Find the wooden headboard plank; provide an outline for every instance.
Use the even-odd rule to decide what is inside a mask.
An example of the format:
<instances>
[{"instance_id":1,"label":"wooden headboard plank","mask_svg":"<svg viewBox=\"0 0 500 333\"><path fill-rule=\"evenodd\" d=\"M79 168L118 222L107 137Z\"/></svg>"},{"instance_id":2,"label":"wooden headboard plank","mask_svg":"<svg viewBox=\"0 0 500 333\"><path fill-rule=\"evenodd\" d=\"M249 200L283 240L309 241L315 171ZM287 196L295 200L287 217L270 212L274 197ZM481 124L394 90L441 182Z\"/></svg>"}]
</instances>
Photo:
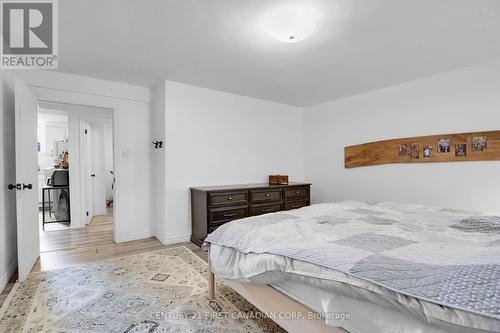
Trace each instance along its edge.
<instances>
[{"instance_id":1,"label":"wooden headboard plank","mask_svg":"<svg viewBox=\"0 0 500 333\"><path fill-rule=\"evenodd\" d=\"M345 168L351 168L384 164L403 163L424 163L447 162L474 161L500 160L500 131L488 131L484 132L478 132L447 134L403 138L379 141L357 145L345 147ZM487 137L487 148L482 151L472 151L472 137ZM438 152L438 141L442 139L446 139L450 140L450 152L444 153ZM455 156L455 144L466 144L466 156ZM418 144L419 159L410 159L411 143ZM423 151L425 146L429 146L433 149L431 157L424 157ZM406 145L408 149L407 155L399 156L399 145Z\"/></svg>"}]
</instances>

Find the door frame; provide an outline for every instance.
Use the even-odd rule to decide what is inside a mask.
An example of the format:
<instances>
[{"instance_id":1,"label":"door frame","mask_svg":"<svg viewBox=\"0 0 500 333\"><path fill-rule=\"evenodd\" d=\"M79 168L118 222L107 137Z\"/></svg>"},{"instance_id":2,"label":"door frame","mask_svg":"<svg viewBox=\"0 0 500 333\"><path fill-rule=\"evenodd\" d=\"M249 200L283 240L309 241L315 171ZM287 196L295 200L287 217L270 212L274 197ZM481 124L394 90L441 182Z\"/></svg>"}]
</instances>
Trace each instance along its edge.
<instances>
[{"instance_id":1,"label":"door frame","mask_svg":"<svg viewBox=\"0 0 500 333\"><path fill-rule=\"evenodd\" d=\"M113 237L115 242L120 242L118 236L122 234L121 231L125 227L120 224L120 188L119 184L120 174L120 165L118 162L118 149L119 137L118 128L120 109L119 101L113 98L88 94L41 87L28 85L33 91L39 103L56 104L68 107L86 107L90 109L96 108L103 109L108 109L112 113L113 145L113 159L115 183L114 191L113 230ZM72 199L71 208L72 206L71 217L72 221L79 221L78 226L85 227L85 221L81 218L84 213L80 205L82 192L81 179L78 179L79 186L70 187L70 196ZM72 152L73 155L77 154L77 160L81 160L78 152ZM77 203L73 198L80 198ZM66 109L69 115L71 111ZM81 162L77 161L78 166Z\"/></svg>"}]
</instances>

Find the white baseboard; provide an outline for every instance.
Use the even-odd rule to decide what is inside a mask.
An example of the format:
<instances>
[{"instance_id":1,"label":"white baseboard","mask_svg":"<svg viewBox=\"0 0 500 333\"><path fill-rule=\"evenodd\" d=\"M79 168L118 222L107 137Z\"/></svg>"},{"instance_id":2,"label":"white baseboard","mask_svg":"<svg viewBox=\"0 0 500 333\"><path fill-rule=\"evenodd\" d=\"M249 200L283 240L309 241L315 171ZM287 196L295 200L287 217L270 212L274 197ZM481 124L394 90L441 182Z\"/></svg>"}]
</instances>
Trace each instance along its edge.
<instances>
[{"instance_id":1,"label":"white baseboard","mask_svg":"<svg viewBox=\"0 0 500 333\"><path fill-rule=\"evenodd\" d=\"M153 237L155 236L153 232L151 231L147 231L143 232L129 234L121 235L117 235L116 234L114 242L119 243L131 241L143 239Z\"/></svg>"},{"instance_id":2,"label":"white baseboard","mask_svg":"<svg viewBox=\"0 0 500 333\"><path fill-rule=\"evenodd\" d=\"M114 242L119 243L137 240L153 237L156 237L164 245L169 245L173 244L189 242L191 235L175 236L173 237L161 238L157 236L152 231L148 231L144 232L122 235L117 235Z\"/></svg>"},{"instance_id":3,"label":"white baseboard","mask_svg":"<svg viewBox=\"0 0 500 333\"><path fill-rule=\"evenodd\" d=\"M75 222L72 221L70 224L70 228L72 229L76 229L85 228L86 225L77 224L75 220Z\"/></svg>"},{"instance_id":4,"label":"white baseboard","mask_svg":"<svg viewBox=\"0 0 500 333\"><path fill-rule=\"evenodd\" d=\"M12 276L15 272L17 268L17 258L15 258L10 264L6 271L0 278L0 292L3 291L8 282Z\"/></svg>"},{"instance_id":5,"label":"white baseboard","mask_svg":"<svg viewBox=\"0 0 500 333\"><path fill-rule=\"evenodd\" d=\"M190 239L191 235L189 234L190 235L178 236L163 238L161 239L157 237L160 242L164 245L169 245L178 243L182 243L190 241Z\"/></svg>"}]
</instances>

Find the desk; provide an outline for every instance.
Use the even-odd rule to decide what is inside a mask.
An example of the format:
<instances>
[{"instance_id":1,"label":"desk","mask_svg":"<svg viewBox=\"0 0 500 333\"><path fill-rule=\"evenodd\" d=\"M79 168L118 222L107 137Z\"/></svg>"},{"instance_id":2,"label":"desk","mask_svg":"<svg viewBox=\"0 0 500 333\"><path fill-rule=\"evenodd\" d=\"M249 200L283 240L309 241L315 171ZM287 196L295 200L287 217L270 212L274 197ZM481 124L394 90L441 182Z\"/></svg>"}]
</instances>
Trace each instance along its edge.
<instances>
[{"instance_id":1,"label":"desk","mask_svg":"<svg viewBox=\"0 0 500 333\"><path fill-rule=\"evenodd\" d=\"M68 226L71 222L70 207L70 201L69 186L65 185L67 186L43 186L42 189L42 226L44 231L45 224L54 223L68 223ZM45 200L46 192L49 199L49 208L50 210L50 191L52 190L67 190L68 202L68 219L66 220L62 220L46 221L45 218ZM50 211L49 210L49 215L50 215Z\"/></svg>"}]
</instances>

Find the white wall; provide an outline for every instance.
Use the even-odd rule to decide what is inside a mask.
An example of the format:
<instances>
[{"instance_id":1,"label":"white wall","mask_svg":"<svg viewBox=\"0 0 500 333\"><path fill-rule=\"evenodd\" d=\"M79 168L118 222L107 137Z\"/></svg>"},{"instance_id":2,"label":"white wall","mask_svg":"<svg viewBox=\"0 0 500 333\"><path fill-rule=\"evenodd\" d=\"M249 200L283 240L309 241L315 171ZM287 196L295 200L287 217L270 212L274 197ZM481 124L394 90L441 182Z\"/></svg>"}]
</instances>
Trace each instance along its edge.
<instances>
[{"instance_id":1,"label":"white wall","mask_svg":"<svg viewBox=\"0 0 500 333\"><path fill-rule=\"evenodd\" d=\"M115 241L120 242L153 236L153 225L151 221L150 134L150 107L151 93L149 88L61 73L49 71L34 70L32 71L1 71L0 76L5 83L12 87L14 77L20 77L31 87L40 100L84 106L90 105L114 110L113 124L115 149L114 154L114 165L116 176L115 207L114 211L115 223ZM76 193L71 192L72 208L81 211L74 200ZM80 154L73 154L71 163L79 163Z\"/></svg>"},{"instance_id":2,"label":"white wall","mask_svg":"<svg viewBox=\"0 0 500 333\"><path fill-rule=\"evenodd\" d=\"M67 116L56 115L39 113L38 118L38 142L40 145L41 151L38 152L38 165L40 172L47 168L52 168L54 165L54 161L55 157L53 153L54 141L62 141L68 138L68 120ZM62 121L65 117L65 122Z\"/></svg>"},{"instance_id":3,"label":"white wall","mask_svg":"<svg viewBox=\"0 0 500 333\"><path fill-rule=\"evenodd\" d=\"M15 111L14 106L14 94L10 87L4 84L0 81L0 104L2 108L2 112L0 112L0 292L5 286L17 267L17 240L16 236L17 232L16 217L16 190L7 190L7 185L16 183L15 164L14 120Z\"/></svg>"},{"instance_id":4,"label":"white wall","mask_svg":"<svg viewBox=\"0 0 500 333\"><path fill-rule=\"evenodd\" d=\"M189 187L197 186L260 182L266 182L269 174L288 174L291 180L300 182L303 178L302 120L301 109L295 107L197 87L167 81L165 84L166 108L166 138L165 142L166 164L166 201L162 203L166 208L165 220L160 221L160 232L164 226L163 236L159 235L160 240L165 243L172 243L183 240L188 240L191 234L190 192Z\"/></svg>"},{"instance_id":5,"label":"white wall","mask_svg":"<svg viewBox=\"0 0 500 333\"><path fill-rule=\"evenodd\" d=\"M383 200L420 203L448 207L496 212L500 212L500 161L420 164L398 164L348 169L344 168L344 147L378 140L446 133L495 130L500 130L500 60L457 71L319 105L306 109L304 113L304 130L305 172L306 180L313 183L312 198L315 203L346 199L373 201Z\"/></svg>"},{"instance_id":6,"label":"white wall","mask_svg":"<svg viewBox=\"0 0 500 333\"><path fill-rule=\"evenodd\" d=\"M153 90L152 99L151 134L150 141L163 141L164 149L152 149L151 158L151 170L153 182L151 189L151 194L152 198L151 205L152 217L154 221L155 229L155 234L158 239L166 238L165 234L166 220L166 199L165 195L166 187L166 171L165 167L166 159L165 154L168 144L165 140L166 115L165 102L165 82L162 82Z\"/></svg>"}]
</instances>

